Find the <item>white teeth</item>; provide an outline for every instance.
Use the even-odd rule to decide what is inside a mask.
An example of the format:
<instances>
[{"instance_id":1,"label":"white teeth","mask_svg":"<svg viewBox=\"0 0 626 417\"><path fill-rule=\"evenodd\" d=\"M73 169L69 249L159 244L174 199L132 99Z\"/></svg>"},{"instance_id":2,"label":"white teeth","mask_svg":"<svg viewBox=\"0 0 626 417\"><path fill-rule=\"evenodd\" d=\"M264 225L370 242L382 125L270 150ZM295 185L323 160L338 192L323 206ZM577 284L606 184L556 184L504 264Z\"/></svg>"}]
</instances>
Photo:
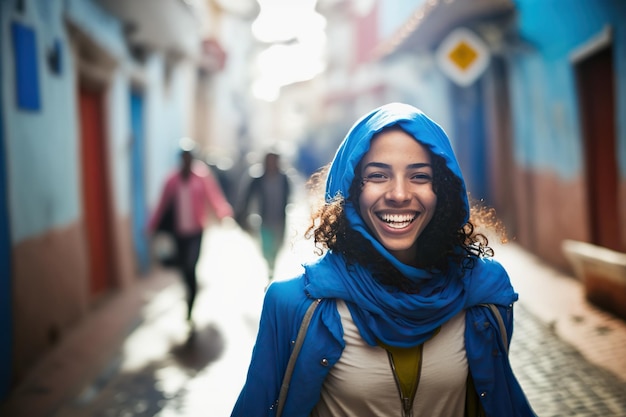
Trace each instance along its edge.
<instances>
[{"instance_id":1,"label":"white teeth","mask_svg":"<svg viewBox=\"0 0 626 417\"><path fill-rule=\"evenodd\" d=\"M406 227L410 224L410 222L396 223L391 223L387 222L388 226L395 229L400 229Z\"/></svg>"},{"instance_id":2,"label":"white teeth","mask_svg":"<svg viewBox=\"0 0 626 417\"><path fill-rule=\"evenodd\" d=\"M387 223L390 227L398 229L406 227L414 220L414 216L406 214L402 215L396 214L384 214L379 217Z\"/></svg>"},{"instance_id":3,"label":"white teeth","mask_svg":"<svg viewBox=\"0 0 626 417\"><path fill-rule=\"evenodd\" d=\"M414 217L413 215L409 215L407 214L403 215L395 214L396 215L390 214L382 214L381 219L387 222L410 222Z\"/></svg>"}]
</instances>

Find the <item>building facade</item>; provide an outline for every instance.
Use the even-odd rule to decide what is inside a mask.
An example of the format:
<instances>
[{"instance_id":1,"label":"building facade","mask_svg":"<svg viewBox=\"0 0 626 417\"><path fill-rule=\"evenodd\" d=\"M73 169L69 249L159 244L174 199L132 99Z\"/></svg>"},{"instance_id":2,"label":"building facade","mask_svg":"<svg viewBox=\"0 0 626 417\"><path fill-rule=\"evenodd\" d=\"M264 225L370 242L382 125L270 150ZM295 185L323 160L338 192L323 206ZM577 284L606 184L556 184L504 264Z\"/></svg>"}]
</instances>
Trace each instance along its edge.
<instances>
[{"instance_id":1,"label":"building facade","mask_svg":"<svg viewBox=\"0 0 626 417\"><path fill-rule=\"evenodd\" d=\"M165 0L150 3L89 0L1 0L0 13L0 219L0 399L31 368L38 358L62 339L81 320L112 295L126 291L151 268L151 248L144 229L148 213L155 204L167 172L178 164L177 149L179 138L194 135L202 147L211 147L211 137L198 137L198 119L206 119L213 102L212 78L224 67L224 53L207 28L206 15L199 16L187 1ZM146 27L146 18L153 22Z\"/></svg>"}]
</instances>

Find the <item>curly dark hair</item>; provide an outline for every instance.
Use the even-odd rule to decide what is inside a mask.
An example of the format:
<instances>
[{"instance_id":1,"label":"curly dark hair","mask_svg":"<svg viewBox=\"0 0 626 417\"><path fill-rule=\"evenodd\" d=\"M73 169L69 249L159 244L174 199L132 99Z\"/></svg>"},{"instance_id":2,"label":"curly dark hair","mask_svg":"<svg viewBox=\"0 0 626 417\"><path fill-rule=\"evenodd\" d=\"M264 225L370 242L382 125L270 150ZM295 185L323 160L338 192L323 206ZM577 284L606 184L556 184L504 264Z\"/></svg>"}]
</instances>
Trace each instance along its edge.
<instances>
[{"instance_id":1,"label":"curly dark hair","mask_svg":"<svg viewBox=\"0 0 626 417\"><path fill-rule=\"evenodd\" d=\"M484 234L477 231L477 226L494 229L506 240L501 223L496 219L495 210L473 203L470 212L470 221L463 222L468 214L462 200L462 182L447 166L443 157L431 153L433 172L433 189L437 197L437 204L434 216L417 240L416 263L419 267L427 270L448 273L453 265L459 265L465 269L471 269L479 256L493 256L494 252ZM371 269L375 277L382 283L406 292L414 292L418 290L413 283L404 277L388 260L384 258L364 236L350 227L344 208L347 200L358 210L358 201L361 191L361 177L355 174L347 197L337 196L330 201L323 201L312 215L312 222L304 235L308 238L312 237L320 255L325 248L344 256L348 264L360 264ZM329 164L312 175L307 184L310 190L322 190L324 184ZM356 171L360 172L358 165Z\"/></svg>"}]
</instances>

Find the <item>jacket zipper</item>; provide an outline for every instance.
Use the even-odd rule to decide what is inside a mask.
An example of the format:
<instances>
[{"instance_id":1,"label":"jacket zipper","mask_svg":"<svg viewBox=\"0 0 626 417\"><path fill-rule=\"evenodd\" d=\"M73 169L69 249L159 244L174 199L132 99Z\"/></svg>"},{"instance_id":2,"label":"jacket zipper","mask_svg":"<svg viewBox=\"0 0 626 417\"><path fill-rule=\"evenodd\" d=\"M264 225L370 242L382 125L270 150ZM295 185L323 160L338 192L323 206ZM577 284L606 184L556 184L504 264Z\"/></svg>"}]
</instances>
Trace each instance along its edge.
<instances>
[{"instance_id":1,"label":"jacket zipper","mask_svg":"<svg viewBox=\"0 0 626 417\"><path fill-rule=\"evenodd\" d=\"M402 413L402 417L413 417L413 405L420 379L422 361L420 360L418 365L417 378L413 391L410 398L404 396L396 369L392 354L388 351L387 353L394 378L398 391L400 399L403 412ZM422 346L419 346L420 350L422 349Z\"/></svg>"}]
</instances>

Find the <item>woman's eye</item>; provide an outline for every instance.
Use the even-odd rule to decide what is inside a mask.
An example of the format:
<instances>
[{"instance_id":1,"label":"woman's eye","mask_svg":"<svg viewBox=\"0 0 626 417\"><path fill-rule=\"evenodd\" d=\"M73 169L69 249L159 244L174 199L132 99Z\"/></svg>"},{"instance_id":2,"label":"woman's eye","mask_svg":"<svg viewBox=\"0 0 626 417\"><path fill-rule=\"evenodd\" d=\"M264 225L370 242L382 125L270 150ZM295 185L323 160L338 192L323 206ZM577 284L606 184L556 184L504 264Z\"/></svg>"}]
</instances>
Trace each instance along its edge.
<instances>
[{"instance_id":1,"label":"woman's eye","mask_svg":"<svg viewBox=\"0 0 626 417\"><path fill-rule=\"evenodd\" d=\"M414 175L413 175L412 179L415 181L420 182L418 183L430 182L432 181L432 177L430 174L426 173L418 173Z\"/></svg>"},{"instance_id":2,"label":"woman's eye","mask_svg":"<svg viewBox=\"0 0 626 417\"><path fill-rule=\"evenodd\" d=\"M383 181L387 179L386 175L382 173L371 173L364 176L364 180L366 181L375 182L379 182Z\"/></svg>"}]
</instances>

